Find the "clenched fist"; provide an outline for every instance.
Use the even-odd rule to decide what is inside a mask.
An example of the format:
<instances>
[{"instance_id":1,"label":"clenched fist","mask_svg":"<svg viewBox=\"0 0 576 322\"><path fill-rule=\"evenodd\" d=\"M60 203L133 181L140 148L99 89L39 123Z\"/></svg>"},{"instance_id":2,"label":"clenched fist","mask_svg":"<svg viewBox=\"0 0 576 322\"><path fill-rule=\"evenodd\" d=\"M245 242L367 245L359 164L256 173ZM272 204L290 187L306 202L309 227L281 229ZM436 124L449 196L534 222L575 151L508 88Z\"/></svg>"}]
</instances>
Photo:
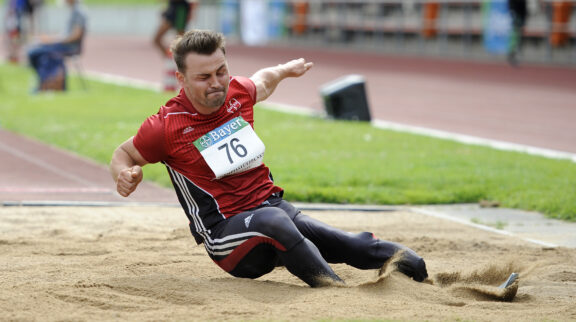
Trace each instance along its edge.
<instances>
[{"instance_id":1,"label":"clenched fist","mask_svg":"<svg viewBox=\"0 0 576 322\"><path fill-rule=\"evenodd\" d=\"M141 167L137 165L121 170L117 178L117 191L121 196L126 197L130 195L136 188L143 178L143 173Z\"/></svg>"}]
</instances>

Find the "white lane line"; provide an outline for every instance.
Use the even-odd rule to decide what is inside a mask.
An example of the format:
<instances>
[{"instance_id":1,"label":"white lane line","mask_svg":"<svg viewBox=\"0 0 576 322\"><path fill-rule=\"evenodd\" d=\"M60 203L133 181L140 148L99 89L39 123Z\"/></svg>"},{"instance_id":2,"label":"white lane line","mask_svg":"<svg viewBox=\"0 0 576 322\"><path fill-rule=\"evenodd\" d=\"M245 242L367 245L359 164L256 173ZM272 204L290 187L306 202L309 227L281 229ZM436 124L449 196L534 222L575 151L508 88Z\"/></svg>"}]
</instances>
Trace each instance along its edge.
<instances>
[{"instance_id":1,"label":"white lane line","mask_svg":"<svg viewBox=\"0 0 576 322\"><path fill-rule=\"evenodd\" d=\"M38 156L31 155L12 148L11 147L0 142L0 150L1 150L35 166L45 169L47 171L70 180L74 182L82 184L88 186L95 186L93 182L84 179L58 167L45 162L42 160L38 159Z\"/></svg>"},{"instance_id":2,"label":"white lane line","mask_svg":"<svg viewBox=\"0 0 576 322\"><path fill-rule=\"evenodd\" d=\"M62 194L72 193L91 194L99 194L103 193L107 194L115 192L111 189L95 187L84 188L60 187L47 187L43 188L29 187L15 187L5 186L0 188L0 193L39 193Z\"/></svg>"},{"instance_id":3,"label":"white lane line","mask_svg":"<svg viewBox=\"0 0 576 322\"><path fill-rule=\"evenodd\" d=\"M529 238L525 238L514 234L508 231L502 230L487 226L474 223L470 221L455 217L442 212L437 211L428 209L424 209L416 207L408 208L408 210L417 213L437 218L439 218L455 222L482 230L498 234L515 237L541 246L554 248L559 247L559 245L539 240Z\"/></svg>"}]
</instances>

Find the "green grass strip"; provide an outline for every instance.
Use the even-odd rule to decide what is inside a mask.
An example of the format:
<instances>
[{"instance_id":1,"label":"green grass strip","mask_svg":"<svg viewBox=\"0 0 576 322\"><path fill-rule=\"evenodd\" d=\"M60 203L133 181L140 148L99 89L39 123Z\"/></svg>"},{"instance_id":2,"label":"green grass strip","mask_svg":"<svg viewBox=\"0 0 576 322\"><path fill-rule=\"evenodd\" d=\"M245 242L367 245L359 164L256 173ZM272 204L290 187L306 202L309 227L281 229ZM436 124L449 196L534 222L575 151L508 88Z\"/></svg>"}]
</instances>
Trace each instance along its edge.
<instances>
[{"instance_id":1,"label":"green grass strip","mask_svg":"<svg viewBox=\"0 0 576 322\"><path fill-rule=\"evenodd\" d=\"M378 129L364 123L332 121L256 108L256 130L267 146L265 161L272 170L277 184L285 188L287 200L309 202L399 205L474 203L484 200L496 201L506 207L537 211L554 218L576 221L576 164L568 160L556 160L514 152L508 152L405 133ZM71 77L68 93L33 95L29 93L33 80L33 72L23 67L0 65L0 127L23 134L107 164L115 147L134 134L143 120L156 111L172 95L90 81L88 90L83 92L77 79ZM170 187L168 175L162 165L152 165L145 168L145 178Z\"/></svg>"}]
</instances>

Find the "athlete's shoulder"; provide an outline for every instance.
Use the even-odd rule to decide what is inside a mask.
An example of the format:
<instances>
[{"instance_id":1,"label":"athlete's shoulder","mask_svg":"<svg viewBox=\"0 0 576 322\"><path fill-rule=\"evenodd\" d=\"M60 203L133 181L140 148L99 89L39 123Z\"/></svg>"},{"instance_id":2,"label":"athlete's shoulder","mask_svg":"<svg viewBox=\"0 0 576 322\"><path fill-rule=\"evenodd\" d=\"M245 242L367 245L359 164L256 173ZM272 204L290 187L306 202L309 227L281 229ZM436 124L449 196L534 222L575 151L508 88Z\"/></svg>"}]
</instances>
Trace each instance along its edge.
<instances>
[{"instance_id":1,"label":"athlete's shoulder","mask_svg":"<svg viewBox=\"0 0 576 322\"><path fill-rule=\"evenodd\" d=\"M157 113L148 117L142 124L134 137L133 142L135 147L140 153L149 163L153 163L161 161L165 155L164 142L164 117L159 113Z\"/></svg>"},{"instance_id":2,"label":"athlete's shoulder","mask_svg":"<svg viewBox=\"0 0 576 322\"><path fill-rule=\"evenodd\" d=\"M233 76L230 83L231 87L236 89L245 91L249 94L253 101L256 97L256 87L254 83L250 78L242 76Z\"/></svg>"}]
</instances>

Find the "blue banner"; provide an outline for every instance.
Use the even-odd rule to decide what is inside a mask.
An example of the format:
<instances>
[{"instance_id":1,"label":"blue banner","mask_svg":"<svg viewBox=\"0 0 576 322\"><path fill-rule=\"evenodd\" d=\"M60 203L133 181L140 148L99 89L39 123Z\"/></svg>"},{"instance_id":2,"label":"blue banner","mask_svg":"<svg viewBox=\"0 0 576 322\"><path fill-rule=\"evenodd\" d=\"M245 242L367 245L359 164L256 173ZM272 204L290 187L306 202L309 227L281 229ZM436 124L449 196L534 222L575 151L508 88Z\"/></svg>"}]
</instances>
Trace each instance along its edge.
<instances>
[{"instance_id":1,"label":"blue banner","mask_svg":"<svg viewBox=\"0 0 576 322\"><path fill-rule=\"evenodd\" d=\"M493 0L484 2L484 46L487 52L497 54L505 54L508 50L511 33L511 19L506 0Z\"/></svg>"},{"instance_id":2,"label":"blue banner","mask_svg":"<svg viewBox=\"0 0 576 322\"><path fill-rule=\"evenodd\" d=\"M221 29L222 33L226 36L235 35L238 33L238 17L239 7L238 0L223 0L221 6Z\"/></svg>"},{"instance_id":3,"label":"blue banner","mask_svg":"<svg viewBox=\"0 0 576 322\"><path fill-rule=\"evenodd\" d=\"M273 39L281 38L284 33L284 23L286 7L286 2L283 0L272 0L269 2L268 13L268 36Z\"/></svg>"}]
</instances>

